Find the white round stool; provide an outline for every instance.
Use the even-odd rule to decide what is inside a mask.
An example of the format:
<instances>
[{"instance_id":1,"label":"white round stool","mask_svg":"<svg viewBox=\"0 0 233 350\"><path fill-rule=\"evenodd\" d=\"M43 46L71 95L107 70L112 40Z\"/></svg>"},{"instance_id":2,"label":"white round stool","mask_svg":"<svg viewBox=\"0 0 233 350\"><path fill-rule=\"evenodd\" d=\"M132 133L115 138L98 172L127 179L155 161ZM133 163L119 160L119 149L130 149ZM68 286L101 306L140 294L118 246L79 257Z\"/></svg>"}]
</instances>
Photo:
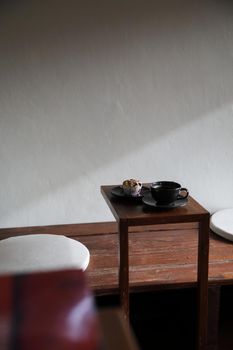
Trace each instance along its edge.
<instances>
[{"instance_id":1,"label":"white round stool","mask_svg":"<svg viewBox=\"0 0 233 350\"><path fill-rule=\"evenodd\" d=\"M56 270L74 268L85 270L89 264L90 256L89 250L82 243L64 236L48 234L35 234L31 235L18 236L5 239L0 242L0 273L23 273L39 271Z\"/></svg>"},{"instance_id":2,"label":"white round stool","mask_svg":"<svg viewBox=\"0 0 233 350\"><path fill-rule=\"evenodd\" d=\"M211 216L210 221L210 227L212 231L226 239L233 241L233 208L228 208L230 209L226 209L218 211Z\"/></svg>"}]
</instances>

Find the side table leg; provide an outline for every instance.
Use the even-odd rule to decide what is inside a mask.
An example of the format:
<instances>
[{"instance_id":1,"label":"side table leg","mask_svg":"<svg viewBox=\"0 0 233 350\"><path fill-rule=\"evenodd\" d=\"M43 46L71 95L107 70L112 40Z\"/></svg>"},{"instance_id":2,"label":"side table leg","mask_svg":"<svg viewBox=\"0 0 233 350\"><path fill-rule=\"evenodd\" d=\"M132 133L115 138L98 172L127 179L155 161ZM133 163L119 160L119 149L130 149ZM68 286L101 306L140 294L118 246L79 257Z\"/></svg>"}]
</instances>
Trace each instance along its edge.
<instances>
[{"instance_id":1,"label":"side table leg","mask_svg":"<svg viewBox=\"0 0 233 350\"><path fill-rule=\"evenodd\" d=\"M209 251L209 214L207 214L202 220L199 224L198 250L198 274L197 278L198 284L198 337L197 350L205 350L207 343L207 337L208 315L208 273Z\"/></svg>"},{"instance_id":2,"label":"side table leg","mask_svg":"<svg viewBox=\"0 0 233 350\"><path fill-rule=\"evenodd\" d=\"M220 308L221 286L219 285L211 285L213 286L209 286L208 291L209 289L208 298L208 326L207 345L206 350L218 350L219 324Z\"/></svg>"},{"instance_id":3,"label":"side table leg","mask_svg":"<svg viewBox=\"0 0 233 350\"><path fill-rule=\"evenodd\" d=\"M129 252L128 245L129 247L128 238L128 225L127 221L122 221L121 219L118 224L119 238L119 280L120 298L121 306L123 310L123 314L124 318L128 320L129 316Z\"/></svg>"}]
</instances>

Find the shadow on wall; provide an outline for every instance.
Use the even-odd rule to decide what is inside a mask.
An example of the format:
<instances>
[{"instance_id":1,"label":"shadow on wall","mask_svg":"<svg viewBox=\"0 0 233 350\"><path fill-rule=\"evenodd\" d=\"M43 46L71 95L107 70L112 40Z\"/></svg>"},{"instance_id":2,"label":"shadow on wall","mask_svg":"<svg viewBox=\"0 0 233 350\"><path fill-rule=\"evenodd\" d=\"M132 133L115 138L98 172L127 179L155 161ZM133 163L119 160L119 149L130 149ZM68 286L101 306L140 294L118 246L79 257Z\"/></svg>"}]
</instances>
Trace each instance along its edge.
<instances>
[{"instance_id":1,"label":"shadow on wall","mask_svg":"<svg viewBox=\"0 0 233 350\"><path fill-rule=\"evenodd\" d=\"M106 1L48 1L36 1L6 2L0 15L0 97L1 109L0 113L1 157L5 165L1 171L1 182L13 183L24 189L23 200L33 201L37 196L65 185L94 170L138 150L147 143L155 142L172 131L232 102L233 80L229 73L232 69L232 56L225 54L223 63L221 50L226 50L228 38L222 27L225 22L225 29L231 23L233 6L228 2L210 1Z\"/></svg>"}]
</instances>

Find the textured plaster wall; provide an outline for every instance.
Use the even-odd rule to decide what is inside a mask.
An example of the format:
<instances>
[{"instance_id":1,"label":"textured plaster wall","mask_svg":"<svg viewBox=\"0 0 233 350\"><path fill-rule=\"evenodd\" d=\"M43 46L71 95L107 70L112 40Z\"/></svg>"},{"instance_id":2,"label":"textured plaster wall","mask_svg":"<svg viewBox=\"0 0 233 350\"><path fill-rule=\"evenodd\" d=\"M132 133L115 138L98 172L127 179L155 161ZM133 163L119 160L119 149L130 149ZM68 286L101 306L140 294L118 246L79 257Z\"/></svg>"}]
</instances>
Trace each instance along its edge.
<instances>
[{"instance_id":1,"label":"textured plaster wall","mask_svg":"<svg viewBox=\"0 0 233 350\"><path fill-rule=\"evenodd\" d=\"M212 212L233 205L233 5L231 1L218 0L204 1L189 0L151 1L147 0L79 1L54 0L34 1L12 1L1 1L0 8L0 227L103 221L113 219L99 191L100 184L119 184L124 178L134 177L146 182L164 179L177 180L190 189L191 194Z\"/></svg>"}]
</instances>

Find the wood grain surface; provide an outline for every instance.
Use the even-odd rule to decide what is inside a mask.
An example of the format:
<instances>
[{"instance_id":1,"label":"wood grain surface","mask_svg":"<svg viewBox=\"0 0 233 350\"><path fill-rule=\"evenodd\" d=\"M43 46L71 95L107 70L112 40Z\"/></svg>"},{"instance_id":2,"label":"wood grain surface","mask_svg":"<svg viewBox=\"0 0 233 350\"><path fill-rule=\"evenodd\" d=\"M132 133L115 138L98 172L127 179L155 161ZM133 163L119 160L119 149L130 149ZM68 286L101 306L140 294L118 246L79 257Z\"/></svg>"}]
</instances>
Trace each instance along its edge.
<instances>
[{"instance_id":1,"label":"wood grain surface","mask_svg":"<svg viewBox=\"0 0 233 350\"><path fill-rule=\"evenodd\" d=\"M172 288L181 288L191 286L195 286L197 282L197 267L196 263L197 245L197 223L185 223L183 224L172 224L141 227L134 227L130 229L129 238L130 266L130 291L136 291L153 289ZM97 223L33 227L29 227L0 229L0 239L18 235L40 233L61 234L80 241L87 246L90 251L91 258L87 271L88 282L97 295L113 294L118 292L118 242L117 225L114 221L110 223ZM222 285L229 284L233 284L233 243L229 241L225 240L210 232L209 278L209 283Z\"/></svg>"}]
</instances>

